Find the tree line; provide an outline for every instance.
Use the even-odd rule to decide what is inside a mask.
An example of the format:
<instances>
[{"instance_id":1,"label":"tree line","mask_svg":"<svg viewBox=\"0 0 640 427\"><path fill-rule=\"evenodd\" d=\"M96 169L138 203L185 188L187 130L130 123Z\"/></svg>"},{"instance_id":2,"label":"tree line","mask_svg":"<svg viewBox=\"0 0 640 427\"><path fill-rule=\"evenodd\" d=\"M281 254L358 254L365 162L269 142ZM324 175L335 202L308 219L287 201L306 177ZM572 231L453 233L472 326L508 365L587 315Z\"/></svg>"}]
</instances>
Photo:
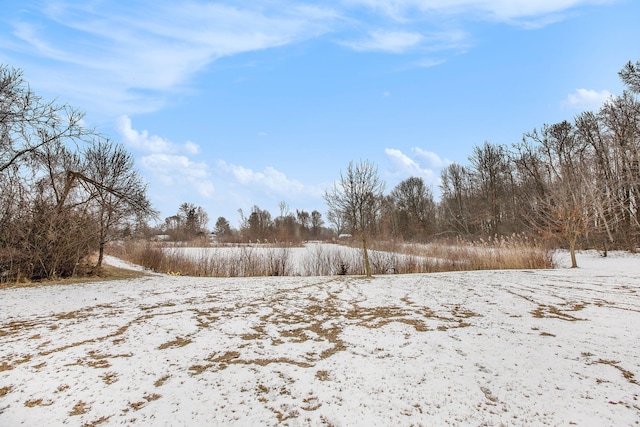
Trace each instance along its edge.
<instances>
[{"instance_id":1,"label":"tree line","mask_svg":"<svg viewBox=\"0 0 640 427\"><path fill-rule=\"evenodd\" d=\"M279 203L280 214L274 218L268 210L262 209L258 206L253 206L247 217L241 209L237 210L240 216L240 224L238 228L232 226L226 217L218 217L212 230L208 229L209 215L203 208L192 203L185 203L181 204L176 214L165 218L164 222L151 231L156 234L160 234L172 241L184 241L202 238L215 238L218 243L267 242L299 243L310 240L330 240L333 236L333 232L324 226L325 222L320 211L314 210L310 213L304 210L291 211L285 201Z\"/></svg>"},{"instance_id":2,"label":"tree line","mask_svg":"<svg viewBox=\"0 0 640 427\"><path fill-rule=\"evenodd\" d=\"M611 247L636 250L640 233L640 104L636 96L640 91L640 61L635 64L628 62L618 74L626 87L621 96L610 97L597 112L586 111L569 120L543 126L525 133L521 141L509 147L487 143L474 149L468 165L450 164L442 173L442 196L439 206L443 229L465 235L500 235L514 233L526 233L553 239L561 239L571 250L573 263L575 267L574 251L579 245L599 246L604 252Z\"/></svg>"}]
</instances>

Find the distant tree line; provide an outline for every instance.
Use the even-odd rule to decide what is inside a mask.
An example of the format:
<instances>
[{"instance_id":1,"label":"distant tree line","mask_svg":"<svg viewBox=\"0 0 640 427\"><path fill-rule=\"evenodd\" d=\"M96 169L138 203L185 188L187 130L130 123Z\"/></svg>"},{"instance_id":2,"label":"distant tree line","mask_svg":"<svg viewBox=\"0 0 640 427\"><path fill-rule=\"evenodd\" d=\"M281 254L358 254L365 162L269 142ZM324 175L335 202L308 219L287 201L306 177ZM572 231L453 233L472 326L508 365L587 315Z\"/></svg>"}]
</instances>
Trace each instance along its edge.
<instances>
[{"instance_id":1,"label":"distant tree line","mask_svg":"<svg viewBox=\"0 0 640 427\"><path fill-rule=\"evenodd\" d=\"M146 196L146 186L134 168L133 157L120 145L112 143L95 132L82 127L83 115L71 107L44 100L33 92L24 80L22 71L0 64L0 281L64 277L101 268L106 243L115 238L131 233L155 214Z\"/></svg>"},{"instance_id":2,"label":"distant tree line","mask_svg":"<svg viewBox=\"0 0 640 427\"><path fill-rule=\"evenodd\" d=\"M182 241L203 238L209 239L213 238L220 243L263 242L299 243L310 240L330 240L333 236L333 232L324 226L324 221L320 212L315 210L310 213L304 210L296 210L295 215L285 202L280 202L280 215L274 218L269 211L254 206L248 216L239 208L240 223L238 228L233 227L225 217L218 217L211 231L207 227L209 219L207 212L201 207L190 203L183 203L180 207L177 214L166 218L163 224L157 227L154 233L164 235L171 241Z\"/></svg>"},{"instance_id":3,"label":"distant tree line","mask_svg":"<svg viewBox=\"0 0 640 427\"><path fill-rule=\"evenodd\" d=\"M442 173L442 196L439 206L440 228L461 235L501 235L513 233L525 233L564 241L572 253L580 245L599 246L606 253L607 248L613 247L634 250L639 246L640 228L640 107L637 96L640 91L640 62L634 64L630 62L618 73L627 88L620 96L612 97L596 112L583 112L570 121L547 125L524 134L522 141L510 147L488 144L475 148L467 166L452 163Z\"/></svg>"}]
</instances>

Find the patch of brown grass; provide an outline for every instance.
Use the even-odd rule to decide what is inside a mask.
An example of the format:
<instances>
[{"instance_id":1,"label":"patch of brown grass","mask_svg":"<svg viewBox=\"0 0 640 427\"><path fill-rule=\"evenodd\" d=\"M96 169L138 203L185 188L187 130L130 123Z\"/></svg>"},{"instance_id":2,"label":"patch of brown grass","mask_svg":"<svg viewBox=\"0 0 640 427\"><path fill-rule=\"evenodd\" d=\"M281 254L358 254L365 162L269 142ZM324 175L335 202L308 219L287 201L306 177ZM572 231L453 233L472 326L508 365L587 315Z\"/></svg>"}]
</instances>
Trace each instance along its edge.
<instances>
[{"instance_id":1,"label":"patch of brown grass","mask_svg":"<svg viewBox=\"0 0 640 427\"><path fill-rule=\"evenodd\" d=\"M69 413L69 416L76 416L84 414L88 412L90 408L90 407L87 403L82 401L78 401Z\"/></svg>"},{"instance_id":2,"label":"patch of brown grass","mask_svg":"<svg viewBox=\"0 0 640 427\"><path fill-rule=\"evenodd\" d=\"M39 281L0 282L0 289L9 288L39 287L89 283L99 281L124 280L139 278L145 276L146 273L138 271L114 267L105 264L97 271L94 274L78 277L47 279Z\"/></svg>"},{"instance_id":3,"label":"patch of brown grass","mask_svg":"<svg viewBox=\"0 0 640 427\"><path fill-rule=\"evenodd\" d=\"M137 411L138 410L142 408L147 402L143 401L139 401L137 402L130 402L129 405L132 408Z\"/></svg>"},{"instance_id":4,"label":"patch of brown grass","mask_svg":"<svg viewBox=\"0 0 640 427\"><path fill-rule=\"evenodd\" d=\"M539 304L537 308L530 313L536 318L554 318L567 321L575 321L584 320L571 315L564 312L557 307L543 304ZM576 311L575 309L570 311Z\"/></svg>"},{"instance_id":5,"label":"patch of brown grass","mask_svg":"<svg viewBox=\"0 0 640 427\"><path fill-rule=\"evenodd\" d=\"M194 365L190 366L188 370L190 371L192 376L199 375L214 366L213 364L208 364L206 365Z\"/></svg>"},{"instance_id":6,"label":"patch of brown grass","mask_svg":"<svg viewBox=\"0 0 640 427\"><path fill-rule=\"evenodd\" d=\"M83 427L95 427L106 422L110 419L110 417L102 416L96 420L88 423L83 424Z\"/></svg>"},{"instance_id":7,"label":"patch of brown grass","mask_svg":"<svg viewBox=\"0 0 640 427\"><path fill-rule=\"evenodd\" d=\"M636 384L640 384L634 378L635 374L619 366L620 361L611 360L599 359L596 363L608 365L613 367L620 371L625 379L626 379L631 383Z\"/></svg>"},{"instance_id":8,"label":"patch of brown grass","mask_svg":"<svg viewBox=\"0 0 640 427\"><path fill-rule=\"evenodd\" d=\"M113 372L108 372L101 376L101 379L108 385L112 384L118 381L118 377L117 373Z\"/></svg>"},{"instance_id":9,"label":"patch of brown grass","mask_svg":"<svg viewBox=\"0 0 640 427\"><path fill-rule=\"evenodd\" d=\"M32 399L25 402L24 406L31 408L33 407L40 406L44 406L44 407L53 405L54 401L45 401L41 398L37 399Z\"/></svg>"},{"instance_id":10,"label":"patch of brown grass","mask_svg":"<svg viewBox=\"0 0 640 427\"><path fill-rule=\"evenodd\" d=\"M318 380L323 381L328 381L330 377L328 371L324 370L318 370L315 375Z\"/></svg>"},{"instance_id":11,"label":"patch of brown grass","mask_svg":"<svg viewBox=\"0 0 640 427\"><path fill-rule=\"evenodd\" d=\"M146 393L143 397L147 402L151 402L159 399L162 397L161 395L156 393L150 394Z\"/></svg>"},{"instance_id":12,"label":"patch of brown grass","mask_svg":"<svg viewBox=\"0 0 640 427\"><path fill-rule=\"evenodd\" d=\"M11 392L13 388L13 386L3 386L5 387L0 387L0 397L4 397L5 396Z\"/></svg>"},{"instance_id":13,"label":"patch of brown grass","mask_svg":"<svg viewBox=\"0 0 640 427\"><path fill-rule=\"evenodd\" d=\"M157 387L161 387L171 376L169 375L165 375L154 382L154 386Z\"/></svg>"},{"instance_id":14,"label":"patch of brown grass","mask_svg":"<svg viewBox=\"0 0 640 427\"><path fill-rule=\"evenodd\" d=\"M180 337L175 337L177 338L173 340L162 344L158 347L158 350L163 350L169 348L175 347L180 348L178 347L183 347L191 343L192 341L191 339L187 339Z\"/></svg>"}]
</instances>

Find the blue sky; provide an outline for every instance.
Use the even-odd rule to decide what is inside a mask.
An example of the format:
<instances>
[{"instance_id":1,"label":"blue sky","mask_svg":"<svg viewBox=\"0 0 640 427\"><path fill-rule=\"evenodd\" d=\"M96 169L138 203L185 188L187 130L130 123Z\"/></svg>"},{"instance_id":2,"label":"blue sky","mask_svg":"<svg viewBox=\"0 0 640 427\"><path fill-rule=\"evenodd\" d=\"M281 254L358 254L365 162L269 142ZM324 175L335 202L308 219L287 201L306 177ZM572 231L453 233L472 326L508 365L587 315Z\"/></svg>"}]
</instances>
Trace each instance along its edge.
<instances>
[{"instance_id":1,"label":"blue sky","mask_svg":"<svg viewBox=\"0 0 640 427\"><path fill-rule=\"evenodd\" d=\"M275 0L202 1L132 0L35 1L0 0L0 62L23 69L27 81L39 95L71 104L86 113L85 122L116 142L122 143L135 155L137 167L149 185L149 196L163 218L175 213L183 201L201 205L211 216L210 227L223 215L237 228L240 208L247 214L254 204L279 216L279 202L286 202L290 210L327 210L322 195L351 161L366 159L376 164L388 190L409 176L422 176L437 196L440 170L450 162L466 163L473 147L487 142L509 145L519 141L524 133L542 125L572 118L581 111L597 109L610 94L620 94L623 88L616 74L626 62L640 60L640 2L632 0L329 0L325 1Z\"/></svg>"}]
</instances>

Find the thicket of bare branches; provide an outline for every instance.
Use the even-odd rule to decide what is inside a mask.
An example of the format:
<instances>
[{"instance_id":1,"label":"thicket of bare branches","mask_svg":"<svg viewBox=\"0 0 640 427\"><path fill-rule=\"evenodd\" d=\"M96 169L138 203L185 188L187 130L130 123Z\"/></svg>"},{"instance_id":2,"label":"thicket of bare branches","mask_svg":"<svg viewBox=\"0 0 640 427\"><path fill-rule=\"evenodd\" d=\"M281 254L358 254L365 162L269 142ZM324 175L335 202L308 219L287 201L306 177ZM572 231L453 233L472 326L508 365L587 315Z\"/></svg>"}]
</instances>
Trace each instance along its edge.
<instances>
[{"instance_id":1,"label":"thicket of bare branches","mask_svg":"<svg viewBox=\"0 0 640 427\"><path fill-rule=\"evenodd\" d=\"M575 249L581 245L601 248L604 253L611 247L636 250L640 245L640 104L636 96L640 79L640 64L628 63L619 74L629 89L619 96L610 98L597 112L583 112L570 121L547 125L525 134L522 141L510 147L486 144L475 149L468 165L450 164L442 173L442 197L439 207L439 226L441 230L464 236L506 235L513 233L532 235L559 242L570 249L575 267Z\"/></svg>"},{"instance_id":2,"label":"thicket of bare branches","mask_svg":"<svg viewBox=\"0 0 640 427\"><path fill-rule=\"evenodd\" d=\"M90 256L97 252L97 268L101 264L104 245L110 239L134 228L136 224L155 214L146 197L146 187L133 168L133 160L123 147L109 143L94 132L82 127L82 114L68 106L46 101L32 92L19 70L0 64L0 277L2 281L59 277L67 277L94 267L96 263L89 263Z\"/></svg>"}]
</instances>

